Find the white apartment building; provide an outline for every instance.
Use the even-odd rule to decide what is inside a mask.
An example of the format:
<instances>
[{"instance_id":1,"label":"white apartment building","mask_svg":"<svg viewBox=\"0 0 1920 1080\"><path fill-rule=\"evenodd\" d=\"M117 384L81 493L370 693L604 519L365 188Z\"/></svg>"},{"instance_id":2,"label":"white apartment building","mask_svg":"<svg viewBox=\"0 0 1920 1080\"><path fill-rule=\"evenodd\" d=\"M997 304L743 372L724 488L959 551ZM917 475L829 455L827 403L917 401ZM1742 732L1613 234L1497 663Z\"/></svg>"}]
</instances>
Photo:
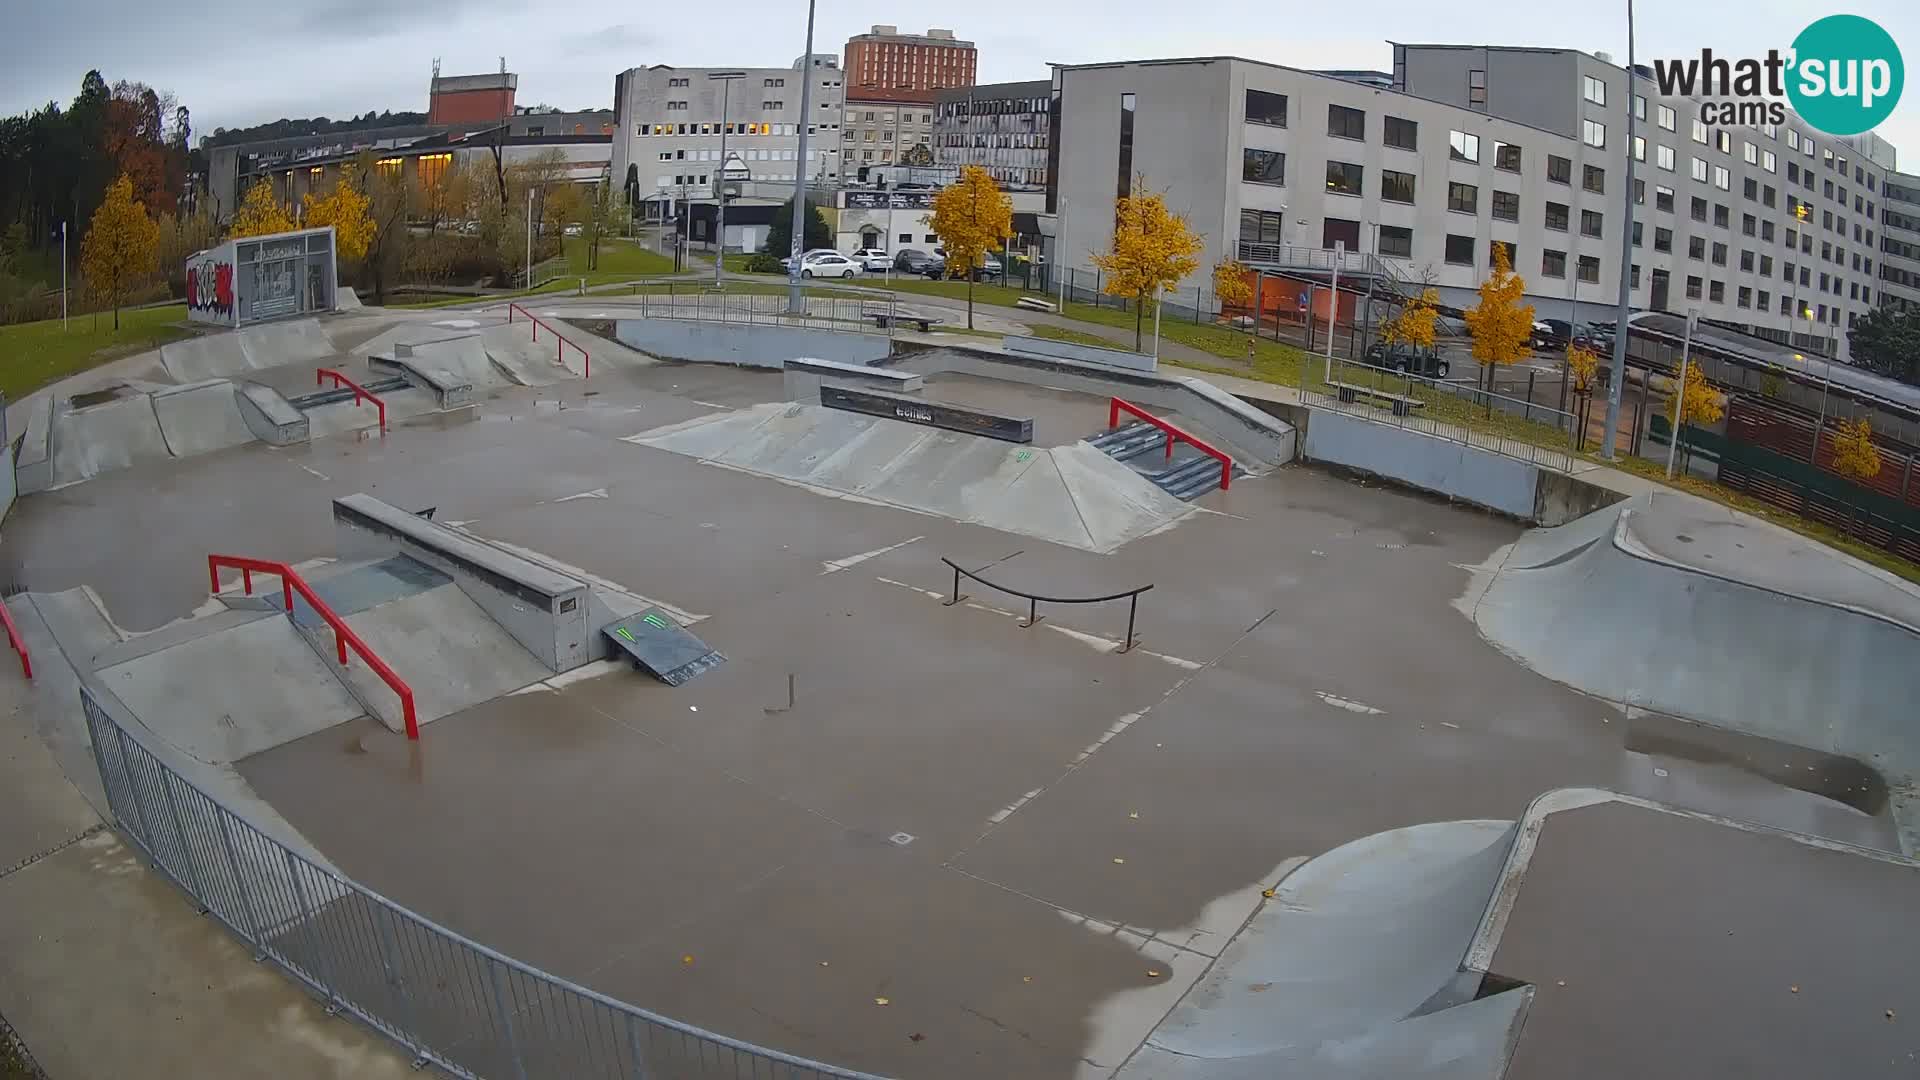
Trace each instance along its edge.
<instances>
[{"instance_id":1,"label":"white apartment building","mask_svg":"<svg viewBox=\"0 0 1920 1080\"><path fill-rule=\"evenodd\" d=\"M1719 128L1699 124L1696 101L1660 97L1649 76L1629 95L1627 71L1599 57L1568 50L1395 45L1393 88L1227 56L1058 67L1054 73L1056 166L1048 192L1057 257L1078 268L1109 243L1113 200L1140 175L1207 238L1201 273L1222 257L1279 266L1302 259L1286 249L1334 247L1378 255L1404 280L1434 285L1449 305L1468 306L1487 272L1493 243L1506 244L1540 318L1608 319L1618 294L1629 97L1636 108L1634 247L1631 300L1635 308L1686 311L1810 351L1846 353L1845 326L1877 302L1878 217L1892 150L1872 135L1841 140L1814 131L1790 114L1782 126Z\"/></svg>"},{"instance_id":2,"label":"white apartment building","mask_svg":"<svg viewBox=\"0 0 1920 1080\"><path fill-rule=\"evenodd\" d=\"M612 172L637 204L713 200L722 169L722 141L727 160L737 160L736 174L745 173L739 196L777 195L783 185L788 194L797 175L822 184L838 184L843 176L840 129L845 91L836 56L818 54L786 68L678 68L665 65L629 69L616 76ZM802 80L812 77L810 116L801 116ZM806 159L799 160L799 138L803 123L809 136Z\"/></svg>"},{"instance_id":3,"label":"white apartment building","mask_svg":"<svg viewBox=\"0 0 1920 1080\"><path fill-rule=\"evenodd\" d=\"M1883 302L1888 306L1920 312L1920 176L1894 172L1885 181L1881 215L1880 284Z\"/></svg>"},{"instance_id":4,"label":"white apartment building","mask_svg":"<svg viewBox=\"0 0 1920 1080\"><path fill-rule=\"evenodd\" d=\"M846 101L841 138L843 172L848 183L867 183L875 168L897 165L933 166L934 111L933 92L898 91L892 98L867 98L868 91L855 91L856 96Z\"/></svg>"}]
</instances>

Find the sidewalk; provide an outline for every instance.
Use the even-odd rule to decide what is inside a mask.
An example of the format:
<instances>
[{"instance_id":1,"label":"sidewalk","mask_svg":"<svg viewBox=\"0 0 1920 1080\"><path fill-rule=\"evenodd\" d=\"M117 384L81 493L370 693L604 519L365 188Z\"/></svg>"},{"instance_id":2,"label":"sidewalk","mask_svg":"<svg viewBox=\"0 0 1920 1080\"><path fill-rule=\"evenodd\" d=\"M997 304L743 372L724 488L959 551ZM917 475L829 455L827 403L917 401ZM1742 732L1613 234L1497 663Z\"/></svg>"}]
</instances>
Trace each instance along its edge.
<instances>
[{"instance_id":1,"label":"sidewalk","mask_svg":"<svg viewBox=\"0 0 1920 1080\"><path fill-rule=\"evenodd\" d=\"M15 667L0 672L0 1011L51 1080L145 1076L330 1080L411 1076L409 1055L353 1020L327 1016L323 1008L278 969L252 960L249 950L217 921L201 915L185 894L139 859L134 848L105 826L60 770L35 732L28 704L33 698Z\"/></svg>"}]
</instances>

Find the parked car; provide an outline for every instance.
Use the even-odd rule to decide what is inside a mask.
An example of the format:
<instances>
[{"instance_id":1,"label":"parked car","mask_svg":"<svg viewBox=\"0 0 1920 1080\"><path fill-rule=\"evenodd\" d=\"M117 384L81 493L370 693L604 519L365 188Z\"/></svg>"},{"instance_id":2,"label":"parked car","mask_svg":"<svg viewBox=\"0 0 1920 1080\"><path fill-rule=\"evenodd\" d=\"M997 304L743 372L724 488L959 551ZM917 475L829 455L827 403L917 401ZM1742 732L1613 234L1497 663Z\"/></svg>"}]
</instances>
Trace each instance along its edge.
<instances>
[{"instance_id":1,"label":"parked car","mask_svg":"<svg viewBox=\"0 0 1920 1080\"><path fill-rule=\"evenodd\" d=\"M563 229L563 235L567 237L578 237L583 235L583 227L579 224L568 224Z\"/></svg>"},{"instance_id":2,"label":"parked car","mask_svg":"<svg viewBox=\"0 0 1920 1080\"><path fill-rule=\"evenodd\" d=\"M1447 379L1450 369L1449 361L1436 350L1398 343L1390 345L1382 342L1377 342L1368 348L1365 355L1367 364L1391 369L1402 374L1412 374L1437 379Z\"/></svg>"},{"instance_id":3,"label":"parked car","mask_svg":"<svg viewBox=\"0 0 1920 1080\"><path fill-rule=\"evenodd\" d=\"M924 250L908 248L897 252L893 259L893 266L896 271L914 274L924 273L926 265L935 260Z\"/></svg>"},{"instance_id":4,"label":"parked car","mask_svg":"<svg viewBox=\"0 0 1920 1080\"><path fill-rule=\"evenodd\" d=\"M865 248L854 251L848 258L861 265L864 271L874 273L885 273L893 267L893 258L885 250L874 248Z\"/></svg>"},{"instance_id":5,"label":"parked car","mask_svg":"<svg viewBox=\"0 0 1920 1080\"><path fill-rule=\"evenodd\" d=\"M835 252L830 252L808 260L804 255L800 274L803 278L822 277L852 278L861 270L860 266L850 259Z\"/></svg>"},{"instance_id":6,"label":"parked car","mask_svg":"<svg viewBox=\"0 0 1920 1080\"><path fill-rule=\"evenodd\" d=\"M804 251L801 255L801 263L803 268L817 259L827 256L842 257L834 248L820 248ZM789 256L781 259L781 265L784 270L791 271L793 259Z\"/></svg>"},{"instance_id":7,"label":"parked car","mask_svg":"<svg viewBox=\"0 0 1920 1080\"><path fill-rule=\"evenodd\" d=\"M1002 265L997 257L987 253L983 258L983 264L973 271L973 280L980 281L1001 276L1003 272ZM931 278L947 278L947 264L943 254L938 256L921 271Z\"/></svg>"}]
</instances>

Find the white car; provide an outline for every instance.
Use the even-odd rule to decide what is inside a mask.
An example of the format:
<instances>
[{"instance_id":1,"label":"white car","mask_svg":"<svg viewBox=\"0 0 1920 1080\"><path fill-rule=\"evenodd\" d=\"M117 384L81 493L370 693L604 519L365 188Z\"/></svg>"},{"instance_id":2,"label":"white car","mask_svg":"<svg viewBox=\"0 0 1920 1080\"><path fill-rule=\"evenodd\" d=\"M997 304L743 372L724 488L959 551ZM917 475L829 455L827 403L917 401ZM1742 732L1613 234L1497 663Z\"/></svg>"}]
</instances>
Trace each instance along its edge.
<instances>
[{"instance_id":1,"label":"white car","mask_svg":"<svg viewBox=\"0 0 1920 1080\"><path fill-rule=\"evenodd\" d=\"M892 257L882 249L860 249L852 253L849 258L862 266L864 271L884 273L892 268L893 262Z\"/></svg>"},{"instance_id":2,"label":"white car","mask_svg":"<svg viewBox=\"0 0 1920 1080\"><path fill-rule=\"evenodd\" d=\"M823 277L851 278L860 272L861 266L848 258L837 253L827 253L808 260L803 256L801 274L802 278Z\"/></svg>"},{"instance_id":3,"label":"white car","mask_svg":"<svg viewBox=\"0 0 1920 1080\"><path fill-rule=\"evenodd\" d=\"M822 249L809 249L801 254L801 263L803 267L824 256L840 256L836 249L824 248ZM790 271L792 266L792 258L789 256L781 259L782 268Z\"/></svg>"}]
</instances>

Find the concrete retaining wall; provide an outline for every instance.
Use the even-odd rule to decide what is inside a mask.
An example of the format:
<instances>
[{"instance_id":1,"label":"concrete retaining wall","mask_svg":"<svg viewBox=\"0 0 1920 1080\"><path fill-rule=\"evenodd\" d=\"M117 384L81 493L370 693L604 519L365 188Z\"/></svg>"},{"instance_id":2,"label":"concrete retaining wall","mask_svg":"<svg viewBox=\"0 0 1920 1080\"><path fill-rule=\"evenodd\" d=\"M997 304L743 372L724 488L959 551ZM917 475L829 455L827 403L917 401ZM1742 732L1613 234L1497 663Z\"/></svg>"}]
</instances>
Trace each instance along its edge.
<instances>
[{"instance_id":1,"label":"concrete retaining wall","mask_svg":"<svg viewBox=\"0 0 1920 1080\"><path fill-rule=\"evenodd\" d=\"M4 520L15 499L17 484L14 465L14 454L12 442L4 439L4 431L0 430L0 522ZM0 429L4 428L4 423L0 421Z\"/></svg>"},{"instance_id":2,"label":"concrete retaining wall","mask_svg":"<svg viewBox=\"0 0 1920 1080\"><path fill-rule=\"evenodd\" d=\"M28 406L27 421L13 465L18 495L22 495L46 490L52 486L53 480L51 444L52 414L54 395L50 392L42 392L37 400Z\"/></svg>"},{"instance_id":3,"label":"concrete retaining wall","mask_svg":"<svg viewBox=\"0 0 1920 1080\"><path fill-rule=\"evenodd\" d=\"M1118 367L1134 371L1151 372L1156 371L1157 361L1153 356L1122 349L1091 346L1074 342L1019 335L1008 335L1003 340L1005 347L1011 352Z\"/></svg>"},{"instance_id":4,"label":"concrete retaining wall","mask_svg":"<svg viewBox=\"0 0 1920 1080\"><path fill-rule=\"evenodd\" d=\"M1540 470L1531 464L1463 444L1330 411L1315 411L1307 432L1304 456L1313 462L1354 469L1476 505L1526 521L1534 520Z\"/></svg>"},{"instance_id":5,"label":"concrete retaining wall","mask_svg":"<svg viewBox=\"0 0 1920 1080\"><path fill-rule=\"evenodd\" d=\"M791 357L810 357L866 366L889 356L889 339L878 335L777 326L727 325L672 319L622 319L615 322L615 338L622 344L655 357L687 361L720 363L778 369Z\"/></svg>"}]
</instances>

